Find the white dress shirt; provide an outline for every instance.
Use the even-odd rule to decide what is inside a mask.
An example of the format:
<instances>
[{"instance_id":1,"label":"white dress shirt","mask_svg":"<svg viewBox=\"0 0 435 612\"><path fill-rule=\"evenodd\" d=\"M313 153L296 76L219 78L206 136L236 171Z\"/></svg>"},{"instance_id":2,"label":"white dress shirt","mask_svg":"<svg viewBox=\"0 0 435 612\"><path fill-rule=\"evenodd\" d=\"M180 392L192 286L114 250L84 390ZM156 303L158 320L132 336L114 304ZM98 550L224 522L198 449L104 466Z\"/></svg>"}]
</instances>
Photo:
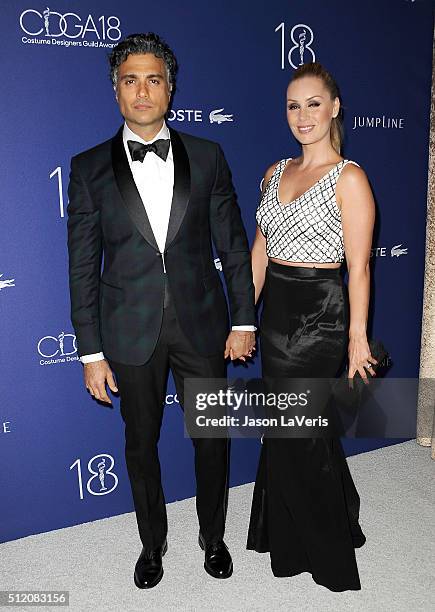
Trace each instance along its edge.
<instances>
[{"instance_id":1,"label":"white dress shirt","mask_svg":"<svg viewBox=\"0 0 435 612\"><path fill-rule=\"evenodd\" d=\"M147 142L131 131L125 123L123 133L123 141L133 178L143 203L155 238L160 252L164 252L173 194L174 176L174 165L172 149L172 145L170 145L166 162L152 152L147 153L143 161L132 161L127 142L129 140L137 141L143 144L148 144L160 139L170 139L170 133L164 122L162 128L152 140Z\"/></svg>"},{"instance_id":2,"label":"white dress shirt","mask_svg":"<svg viewBox=\"0 0 435 612\"><path fill-rule=\"evenodd\" d=\"M148 152L142 163L138 160L132 161L127 141L132 140L145 144L149 144L159 139L170 139L169 129L164 121L161 129L151 141L145 141L131 130L125 122L123 130L123 143L133 178L143 203L155 238L160 252L164 252L173 194L174 178L174 165L172 149L172 145L170 145L166 162L152 152ZM81 363L88 363L104 359L103 352L80 356ZM256 327L249 325L241 325L239 326L232 326L232 330L249 331L255 331Z\"/></svg>"}]
</instances>

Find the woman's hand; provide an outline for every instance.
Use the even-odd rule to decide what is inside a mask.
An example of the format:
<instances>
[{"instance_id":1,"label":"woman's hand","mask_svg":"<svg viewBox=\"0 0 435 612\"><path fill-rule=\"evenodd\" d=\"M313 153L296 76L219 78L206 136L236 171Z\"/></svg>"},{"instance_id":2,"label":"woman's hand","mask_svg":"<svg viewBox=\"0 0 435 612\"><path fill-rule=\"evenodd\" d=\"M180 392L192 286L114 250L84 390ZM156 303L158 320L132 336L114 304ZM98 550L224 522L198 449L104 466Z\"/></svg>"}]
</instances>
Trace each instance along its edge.
<instances>
[{"instance_id":1,"label":"woman's hand","mask_svg":"<svg viewBox=\"0 0 435 612\"><path fill-rule=\"evenodd\" d=\"M378 363L371 355L367 340L366 325L368 312L370 289L370 259L372 239L375 216L375 206L374 199L368 179L363 169L352 164L348 164L341 173L336 186L337 201L341 206L344 247L349 278L348 285L350 308L349 343L348 355L349 359L349 366L348 377L353 387L353 379L356 372L360 374L364 383L368 384L367 372L374 377L375 373L371 365Z\"/></svg>"},{"instance_id":2,"label":"woman's hand","mask_svg":"<svg viewBox=\"0 0 435 612\"><path fill-rule=\"evenodd\" d=\"M378 364L377 360L371 356L370 350L365 333L363 336L350 337L348 351L349 363L348 378L353 378L355 373L358 371L362 378L365 384L368 384L368 379L366 371L367 369L371 376L377 376L371 364Z\"/></svg>"}]
</instances>

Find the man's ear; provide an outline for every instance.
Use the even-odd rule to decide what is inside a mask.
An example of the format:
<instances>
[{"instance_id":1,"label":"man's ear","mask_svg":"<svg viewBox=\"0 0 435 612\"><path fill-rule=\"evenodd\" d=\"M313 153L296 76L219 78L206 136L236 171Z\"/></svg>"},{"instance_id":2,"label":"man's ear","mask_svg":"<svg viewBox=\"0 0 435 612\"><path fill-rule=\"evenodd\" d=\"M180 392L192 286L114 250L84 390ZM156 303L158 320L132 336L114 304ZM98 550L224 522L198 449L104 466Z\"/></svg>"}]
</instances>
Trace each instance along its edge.
<instances>
[{"instance_id":1,"label":"man's ear","mask_svg":"<svg viewBox=\"0 0 435 612\"><path fill-rule=\"evenodd\" d=\"M118 98L117 87L115 84L113 87L115 95L115 98L118 103Z\"/></svg>"}]
</instances>

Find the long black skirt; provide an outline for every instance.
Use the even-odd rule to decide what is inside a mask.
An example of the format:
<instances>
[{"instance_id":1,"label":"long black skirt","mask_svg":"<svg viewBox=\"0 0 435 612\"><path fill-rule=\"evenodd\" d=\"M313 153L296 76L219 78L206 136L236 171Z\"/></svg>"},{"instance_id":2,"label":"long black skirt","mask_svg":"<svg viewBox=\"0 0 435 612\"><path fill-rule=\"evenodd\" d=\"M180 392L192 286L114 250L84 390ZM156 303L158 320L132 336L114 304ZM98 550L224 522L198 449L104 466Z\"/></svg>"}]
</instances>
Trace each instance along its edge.
<instances>
[{"instance_id":1,"label":"long black skirt","mask_svg":"<svg viewBox=\"0 0 435 612\"><path fill-rule=\"evenodd\" d=\"M315 582L333 591L356 590L361 589L354 548L362 546L366 539L359 524L360 500L348 467L339 436L308 438L288 438L270 437L266 435L263 441L253 497L247 547L258 552L270 552L272 573L278 577L291 576L304 572L310 572ZM264 302L260 331L263 379L281 378L334 378L347 352L349 314L347 291L338 269L313 268L287 266L269 262L263 294Z\"/></svg>"}]
</instances>

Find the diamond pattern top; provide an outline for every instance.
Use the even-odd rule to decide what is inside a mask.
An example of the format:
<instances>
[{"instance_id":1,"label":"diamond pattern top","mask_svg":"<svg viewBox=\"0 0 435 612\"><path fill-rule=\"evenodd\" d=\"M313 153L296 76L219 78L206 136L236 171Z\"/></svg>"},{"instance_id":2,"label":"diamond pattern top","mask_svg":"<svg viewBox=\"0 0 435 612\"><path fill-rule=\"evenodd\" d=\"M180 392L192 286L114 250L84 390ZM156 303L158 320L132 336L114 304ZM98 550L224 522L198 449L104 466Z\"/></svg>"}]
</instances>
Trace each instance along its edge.
<instances>
[{"instance_id":1,"label":"diamond pattern top","mask_svg":"<svg viewBox=\"0 0 435 612\"><path fill-rule=\"evenodd\" d=\"M280 180L287 163L291 158L279 161L264 191L256 212L256 221L266 239L266 252L269 257L295 262L312 262L325 263L342 262L344 258L344 250L341 213L335 198L335 186L342 170L348 163L358 165L357 163L346 159L342 160L305 192L291 202L284 204L279 203L278 191Z\"/></svg>"}]
</instances>

